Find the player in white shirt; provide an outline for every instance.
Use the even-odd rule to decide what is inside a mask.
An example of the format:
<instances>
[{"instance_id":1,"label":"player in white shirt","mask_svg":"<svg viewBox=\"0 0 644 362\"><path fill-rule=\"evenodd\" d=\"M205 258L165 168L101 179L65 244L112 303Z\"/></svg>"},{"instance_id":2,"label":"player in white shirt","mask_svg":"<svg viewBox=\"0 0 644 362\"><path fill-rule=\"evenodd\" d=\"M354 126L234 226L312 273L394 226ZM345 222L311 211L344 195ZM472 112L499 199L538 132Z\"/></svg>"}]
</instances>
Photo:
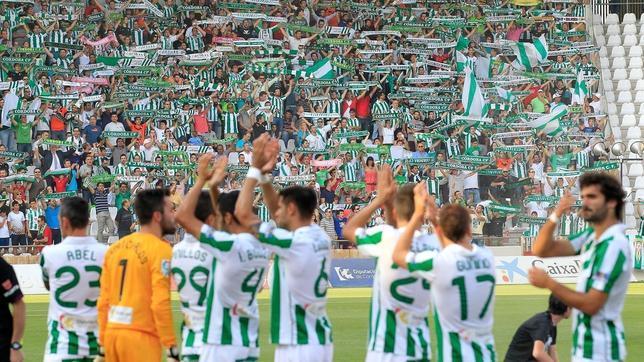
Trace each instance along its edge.
<instances>
[{"instance_id":1,"label":"player in white shirt","mask_svg":"<svg viewBox=\"0 0 644 362\"><path fill-rule=\"evenodd\" d=\"M187 232L182 241L173 247L173 255L171 263L171 271L178 289L181 306L181 310L183 315L181 356L183 361L198 361L201 354L203 342L203 332L206 312L207 308L206 304L209 275L213 262L213 254L192 235ZM207 191L202 191L200 195L193 213L196 218L206 225L214 226L215 217L210 196Z\"/></svg>"},{"instance_id":2,"label":"player in white shirt","mask_svg":"<svg viewBox=\"0 0 644 362\"><path fill-rule=\"evenodd\" d=\"M294 186L283 189L277 194L268 181L266 174L274 169L279 151L278 141L265 134L254 141L255 156L236 205L235 212L236 218L259 226L259 240L270 250L275 253L271 278L271 342L277 345L275 351L274 362L329 362L333 360L333 348L330 323L326 312L328 282L331 260L331 241L327 234L311 220L318 203L317 196L312 189L299 186ZM264 199L271 215L279 227L275 227L269 223L260 224L259 220L252 210L255 187L260 180Z\"/></svg>"},{"instance_id":3,"label":"player in white shirt","mask_svg":"<svg viewBox=\"0 0 644 362\"><path fill-rule=\"evenodd\" d=\"M626 226L619 221L624 204L625 193L617 179L607 173L599 172L589 172L582 175L579 180L581 191L582 205L580 216L592 225L591 227L567 238L555 240L553 234L561 217L569 211L575 200L569 193L565 195L541 229L534 242L533 253L540 257L549 257L581 255L582 268L575 291L570 289L554 280L542 269L532 268L529 272L530 282L537 287L550 289L554 295L573 308L572 361L623 361L626 357L625 337L621 314L633 266L630 244L624 233Z\"/></svg>"},{"instance_id":4,"label":"player in white shirt","mask_svg":"<svg viewBox=\"0 0 644 362\"><path fill-rule=\"evenodd\" d=\"M212 253L213 259L210 274L204 319L203 336L204 343L199 361L206 362L256 361L259 356L259 310L256 297L262 287L263 280L267 272L270 252L259 243L249 227L240 224L233 212L239 193L235 191L223 195L218 195L218 186L225 176L226 158L220 158L213 170L208 167L213 155L207 154L200 158L197 181L183 201L177 213L176 219L188 233L198 236L202 247ZM212 199L218 201L212 205L215 212L215 223L219 231L195 217L195 210L200 200L201 190L209 179Z\"/></svg>"},{"instance_id":5,"label":"player in white shirt","mask_svg":"<svg viewBox=\"0 0 644 362\"><path fill-rule=\"evenodd\" d=\"M414 276L408 271L393 264L392 256L394 248L401 234L408 226L409 219L414 211L413 184L404 185L396 191L396 184L392 176L391 167L384 165L378 173L377 196L369 205L353 216L343 228L344 238L356 243L360 253L366 256L377 258L377 263L372 292L366 362L427 361L431 360L430 336L428 315L430 302L430 285L426 280ZM428 250L437 251L440 247L437 237L432 234L421 233L417 231L414 236L412 250L419 252ZM396 226L386 224L365 228L373 213L381 207L386 211L388 221Z\"/></svg>"},{"instance_id":6,"label":"player in white shirt","mask_svg":"<svg viewBox=\"0 0 644 362\"><path fill-rule=\"evenodd\" d=\"M414 189L414 213L407 227L396 245L392 258L396 264L430 281L436 328L438 351L438 361L497 361L492 331L493 324L495 275L494 257L490 251L471 243L472 233L469 211L460 205L445 205L438 214L434 201L429 199L424 184L420 183ZM426 204L429 210L428 216L434 227L442 245L440 252L434 251L414 252L411 248L414 231L420 227L425 216Z\"/></svg>"},{"instance_id":7,"label":"player in white shirt","mask_svg":"<svg viewBox=\"0 0 644 362\"><path fill-rule=\"evenodd\" d=\"M47 246L42 250L40 262L45 286L50 292L51 298L49 303L48 320L48 339L46 343L44 362L82 361L91 360L99 354L97 314L96 302L99 294L99 281L102 270L103 258L108 246L98 243L94 237L87 236L87 228L89 221L89 204L80 197L63 198L60 213L60 226L64 238L60 244Z\"/></svg>"}]
</instances>

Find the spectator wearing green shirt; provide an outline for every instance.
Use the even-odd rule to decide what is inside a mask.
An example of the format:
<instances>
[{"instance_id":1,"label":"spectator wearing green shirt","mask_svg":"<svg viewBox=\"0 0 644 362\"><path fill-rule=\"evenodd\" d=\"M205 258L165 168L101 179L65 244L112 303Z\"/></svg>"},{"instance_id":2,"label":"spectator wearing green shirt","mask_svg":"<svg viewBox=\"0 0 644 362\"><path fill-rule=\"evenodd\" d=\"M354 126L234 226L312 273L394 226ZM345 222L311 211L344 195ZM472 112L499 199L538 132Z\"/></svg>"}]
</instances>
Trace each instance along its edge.
<instances>
[{"instance_id":1,"label":"spectator wearing green shirt","mask_svg":"<svg viewBox=\"0 0 644 362\"><path fill-rule=\"evenodd\" d=\"M465 150L465 155L471 155L478 156L482 154L482 148L479 144L478 140L475 137L471 142L471 146Z\"/></svg>"},{"instance_id":2,"label":"spectator wearing green shirt","mask_svg":"<svg viewBox=\"0 0 644 362\"><path fill-rule=\"evenodd\" d=\"M121 208L124 200L130 200L131 196L131 192L128 187L128 183L122 182L119 186L118 190L116 191L115 204L116 208Z\"/></svg>"},{"instance_id":3,"label":"spectator wearing green shirt","mask_svg":"<svg viewBox=\"0 0 644 362\"><path fill-rule=\"evenodd\" d=\"M542 88L538 92L538 94L530 103L532 107L532 111L536 113L545 113L545 105L550 103L549 102L546 97L544 92Z\"/></svg>"},{"instance_id":4,"label":"spectator wearing green shirt","mask_svg":"<svg viewBox=\"0 0 644 362\"><path fill-rule=\"evenodd\" d=\"M14 116L11 121L11 122L16 134L17 150L19 152L30 152L32 149L32 129L36 124L35 122L33 123L28 122L27 117L24 115L20 117L20 121L16 121Z\"/></svg>"},{"instance_id":5,"label":"spectator wearing green shirt","mask_svg":"<svg viewBox=\"0 0 644 362\"><path fill-rule=\"evenodd\" d=\"M550 163L552 168L554 172L564 169L569 169L571 161L573 157L573 153L565 153L564 147L560 146L556 150L556 154L553 155L549 154Z\"/></svg>"}]
</instances>

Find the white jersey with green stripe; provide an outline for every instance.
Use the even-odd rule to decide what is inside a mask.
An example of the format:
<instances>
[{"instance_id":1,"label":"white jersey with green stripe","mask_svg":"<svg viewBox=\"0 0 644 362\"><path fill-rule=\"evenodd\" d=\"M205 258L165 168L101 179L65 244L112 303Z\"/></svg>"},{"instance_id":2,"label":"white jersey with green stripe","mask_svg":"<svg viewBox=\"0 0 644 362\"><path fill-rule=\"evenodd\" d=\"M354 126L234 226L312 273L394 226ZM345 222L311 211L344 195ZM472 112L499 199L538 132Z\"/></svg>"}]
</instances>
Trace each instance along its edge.
<instances>
[{"instance_id":1,"label":"white jersey with green stripe","mask_svg":"<svg viewBox=\"0 0 644 362\"><path fill-rule=\"evenodd\" d=\"M496 360L492 330L493 326L495 271L494 257L490 251L475 245L469 250L460 245L450 244L439 252L429 251L418 253L410 252L407 257L409 271L421 276L430 281L436 328L439 361L474 361L479 362Z\"/></svg>"},{"instance_id":2,"label":"white jersey with green stripe","mask_svg":"<svg viewBox=\"0 0 644 362\"><path fill-rule=\"evenodd\" d=\"M46 343L45 361L65 359L75 359L97 355L99 351L98 340L97 308L96 304L99 294L99 283L104 255L107 249L106 245L98 243L94 237L67 237L59 244L45 247L42 251L40 263L42 270L44 282L49 284L51 297L49 305L48 318L48 339Z\"/></svg>"},{"instance_id":3,"label":"white jersey with green stripe","mask_svg":"<svg viewBox=\"0 0 644 362\"><path fill-rule=\"evenodd\" d=\"M222 231L218 231L205 224L201 230L199 241L213 256L211 267L207 297L203 339L205 343L220 345L230 345L242 347L258 347L259 312L256 297L261 289L268 265L270 252L260 244L254 236L248 233L232 234Z\"/></svg>"},{"instance_id":4,"label":"white jersey with green stripe","mask_svg":"<svg viewBox=\"0 0 644 362\"><path fill-rule=\"evenodd\" d=\"M209 275L213 260L213 255L192 235L186 234L183 240L173 247L172 266L171 271L178 289L183 317L182 330L182 342L181 355L199 355L201 346L206 312L206 301Z\"/></svg>"},{"instance_id":5,"label":"white jersey with green stripe","mask_svg":"<svg viewBox=\"0 0 644 362\"><path fill-rule=\"evenodd\" d=\"M356 243L361 254L377 258L377 262L372 292L367 347L369 351L379 352L402 356L415 361L429 361L431 357L429 326L428 316L431 296L430 291L430 284L425 280L412 275L409 271L398 267L394 264L392 259L393 249L405 228L398 229L390 225L380 225L365 229L361 228L356 230ZM423 234L417 231L411 245L414 252L431 251L438 251L441 247L435 235Z\"/></svg>"},{"instance_id":6,"label":"white jersey with green stripe","mask_svg":"<svg viewBox=\"0 0 644 362\"><path fill-rule=\"evenodd\" d=\"M301 227L292 232L276 227L270 223L262 223L259 230L259 239L267 248L275 253L271 278L271 343L282 345L328 345L332 343L331 325L327 316L327 291L331 260L331 241L327 234L316 224Z\"/></svg>"},{"instance_id":7,"label":"white jersey with green stripe","mask_svg":"<svg viewBox=\"0 0 644 362\"><path fill-rule=\"evenodd\" d=\"M575 250L581 255L582 269L577 284L576 291L586 293L592 288L608 294L608 298L602 308L594 315L589 315L575 309L573 311L572 361L624 361L626 356L625 337L621 316L627 289L632 272L633 265L630 244L624 233L626 226L622 224L615 224L607 229L598 237L591 227L569 238Z\"/></svg>"}]
</instances>

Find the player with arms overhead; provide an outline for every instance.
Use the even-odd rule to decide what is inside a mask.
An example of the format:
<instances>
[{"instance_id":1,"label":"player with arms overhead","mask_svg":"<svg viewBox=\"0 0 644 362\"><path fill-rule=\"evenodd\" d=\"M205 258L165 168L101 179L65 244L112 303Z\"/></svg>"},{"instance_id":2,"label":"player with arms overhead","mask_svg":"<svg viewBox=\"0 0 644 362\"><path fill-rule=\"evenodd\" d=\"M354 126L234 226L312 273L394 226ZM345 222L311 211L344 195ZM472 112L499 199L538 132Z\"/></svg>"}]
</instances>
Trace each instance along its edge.
<instances>
[{"instance_id":1,"label":"player with arms overhead","mask_svg":"<svg viewBox=\"0 0 644 362\"><path fill-rule=\"evenodd\" d=\"M496 356L492 331L493 325L495 270L494 258L490 251L471 243L472 232L469 211L460 205L446 205L438 212L433 199L428 198L424 182L414 187L414 213L396 246L392 257L396 264L430 281L432 298L434 306L439 361L496 361ZM428 216L434 227L442 245L442 251L426 251L418 253L410 251L415 230L420 227L424 218L425 207L429 208Z\"/></svg>"},{"instance_id":2,"label":"player with arms overhead","mask_svg":"<svg viewBox=\"0 0 644 362\"><path fill-rule=\"evenodd\" d=\"M174 332L170 296L170 263L172 256L172 248L168 242L162 239L163 235L175 233L174 209L167 190L161 189L143 190L137 194L134 204L135 212L141 226L140 231L122 238L111 246L106 253L100 283L100 295L98 303L99 340L104 349L106 362L160 361L165 346L169 361L178 361L179 357Z\"/></svg>"},{"instance_id":3,"label":"player with arms overhead","mask_svg":"<svg viewBox=\"0 0 644 362\"><path fill-rule=\"evenodd\" d=\"M63 199L60 212L60 226L64 238L61 243L44 247L40 261L45 286L51 293L48 316L48 339L46 345L44 362L60 362L70 360L91 360L99 354L97 314L97 301L99 294L99 285L104 255L107 249L106 245L98 243L95 238L87 235L87 227L89 223L89 205L84 199L77 197Z\"/></svg>"},{"instance_id":4,"label":"player with arms overhead","mask_svg":"<svg viewBox=\"0 0 644 362\"><path fill-rule=\"evenodd\" d=\"M202 248L211 253L214 257L209 270L211 275L207 294L205 319L202 316L204 345L202 348L200 362L211 362L257 361L259 355L259 311L256 295L261 290L264 277L267 272L270 254L251 232L255 232L252 228L241 224L233 213L240 192L235 191L219 195L218 187L226 175L226 157L218 159L214 168L210 170L209 165L212 157L209 153L200 157L196 184L190 190L177 213L177 220L188 233L198 237ZM201 191L208 180L210 184L210 195ZM214 211L214 217L207 216L206 209ZM213 221L216 228L204 221ZM206 204L212 201L212 205L208 208Z\"/></svg>"},{"instance_id":5,"label":"player with arms overhead","mask_svg":"<svg viewBox=\"0 0 644 362\"><path fill-rule=\"evenodd\" d=\"M369 323L367 362L386 362L429 361L431 357L429 323L428 319L430 296L430 285L426 280L413 276L408 270L400 268L392 262L393 250L401 234L408 226L409 220L414 212L414 184L403 185L398 191L389 166L385 164L378 173L377 196L370 204L352 217L343 229L345 238L356 243L360 253L377 259L371 302ZM411 248L417 253L428 250L439 251L440 245L436 236L415 231ZM395 226L387 224L364 229L373 214L381 207L386 211L388 221L393 222Z\"/></svg>"},{"instance_id":6,"label":"player with arms overhead","mask_svg":"<svg viewBox=\"0 0 644 362\"><path fill-rule=\"evenodd\" d=\"M287 187L276 193L265 174L270 172L274 169L279 151L277 140L271 139L266 133L254 141L252 166L249 170L236 205L235 215L239 221L252 223L255 228L259 225L259 239L267 248L275 253L273 268L271 290L271 342L277 344L274 358L275 362L329 362L333 360L333 346L331 338L331 326L326 312L328 279L331 260L331 240L325 232L311 220L318 204L317 196L312 189L298 186ZM252 210L255 186L261 184L264 200L272 217L279 227L275 227L269 223L261 223Z\"/></svg>"},{"instance_id":7,"label":"player with arms overhead","mask_svg":"<svg viewBox=\"0 0 644 362\"><path fill-rule=\"evenodd\" d=\"M582 268L575 291L553 280L543 269L532 268L529 272L530 282L536 287L550 289L556 296L573 309L572 361L624 361L626 356L625 340L621 314L633 266L630 244L624 233L626 226L619 221L624 204L625 193L617 179L605 173L591 172L582 175L579 180L582 201L581 216L593 226L567 239L554 239L553 234L561 217L570 210L575 200L569 194L565 195L541 229L535 240L533 251L538 257L548 257L581 255Z\"/></svg>"},{"instance_id":8,"label":"player with arms overhead","mask_svg":"<svg viewBox=\"0 0 644 362\"><path fill-rule=\"evenodd\" d=\"M213 262L213 255L209 250L199 243L199 240L189 233L185 233L183 240L173 246L172 267L171 271L178 289L183 319L181 330L182 340L181 352L182 362L189 362L198 361L202 352L204 323L207 309L206 301L208 284L210 272ZM210 196L207 191L203 191L199 188L192 188L201 191L193 211L193 217L206 225L215 226L215 217ZM178 213L175 221L179 222ZM187 201L184 201L182 205L186 205Z\"/></svg>"}]
</instances>

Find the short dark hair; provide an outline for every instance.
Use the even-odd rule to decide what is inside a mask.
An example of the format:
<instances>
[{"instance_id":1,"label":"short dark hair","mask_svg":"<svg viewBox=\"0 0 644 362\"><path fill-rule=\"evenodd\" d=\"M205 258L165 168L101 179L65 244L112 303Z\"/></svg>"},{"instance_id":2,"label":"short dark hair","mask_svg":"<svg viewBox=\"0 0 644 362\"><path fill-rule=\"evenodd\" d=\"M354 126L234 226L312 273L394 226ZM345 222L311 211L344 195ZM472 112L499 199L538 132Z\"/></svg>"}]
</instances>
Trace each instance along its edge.
<instances>
[{"instance_id":1,"label":"short dark hair","mask_svg":"<svg viewBox=\"0 0 644 362\"><path fill-rule=\"evenodd\" d=\"M68 197L61 200L60 219L65 218L69 220L71 227L75 229L79 229L86 228L89 223L90 214L88 202L82 198L78 197Z\"/></svg>"},{"instance_id":2,"label":"short dark hair","mask_svg":"<svg viewBox=\"0 0 644 362\"><path fill-rule=\"evenodd\" d=\"M280 194L285 204L293 203L295 204L302 218L311 218L316 210L318 203L316 192L310 188L302 186L291 186L281 190Z\"/></svg>"},{"instance_id":3,"label":"short dark hair","mask_svg":"<svg viewBox=\"0 0 644 362\"><path fill-rule=\"evenodd\" d=\"M439 213L439 224L444 235L449 239L453 241L461 240L467 233L471 224L471 220L469 212L467 209L459 205L453 204L442 207Z\"/></svg>"},{"instance_id":4,"label":"short dark hair","mask_svg":"<svg viewBox=\"0 0 644 362\"><path fill-rule=\"evenodd\" d=\"M152 219L154 212L159 212L163 213L165 197L169 195L169 189L160 188L158 189L150 189L139 192L136 197L134 203L134 207L135 213L141 225L148 225Z\"/></svg>"},{"instance_id":5,"label":"short dark hair","mask_svg":"<svg viewBox=\"0 0 644 362\"><path fill-rule=\"evenodd\" d=\"M567 305L553 294L550 294L548 305L548 312L555 315L563 315L567 311L568 307Z\"/></svg>"},{"instance_id":6,"label":"short dark hair","mask_svg":"<svg viewBox=\"0 0 644 362\"><path fill-rule=\"evenodd\" d=\"M413 214L414 210L414 190L415 185L410 183L402 186L398 189L394 198L394 206L397 214L401 219L405 220L409 220Z\"/></svg>"},{"instance_id":7,"label":"short dark hair","mask_svg":"<svg viewBox=\"0 0 644 362\"><path fill-rule=\"evenodd\" d=\"M626 195L619 181L613 176L605 172L586 172L579 178L580 190L582 190L586 187L594 185L598 185L607 202L612 200L616 201L615 215L618 220L621 220L621 216L624 205L624 199Z\"/></svg>"},{"instance_id":8,"label":"short dark hair","mask_svg":"<svg viewBox=\"0 0 644 362\"><path fill-rule=\"evenodd\" d=\"M239 190L236 190L225 193L219 194L217 201L217 207L222 216L226 214L226 213L230 213L234 217L235 206L240 193Z\"/></svg>"},{"instance_id":9,"label":"short dark hair","mask_svg":"<svg viewBox=\"0 0 644 362\"><path fill-rule=\"evenodd\" d=\"M213 209L211 199L209 192L204 190L200 193L194 213L196 218L203 222L205 222L208 217L213 214Z\"/></svg>"}]
</instances>

